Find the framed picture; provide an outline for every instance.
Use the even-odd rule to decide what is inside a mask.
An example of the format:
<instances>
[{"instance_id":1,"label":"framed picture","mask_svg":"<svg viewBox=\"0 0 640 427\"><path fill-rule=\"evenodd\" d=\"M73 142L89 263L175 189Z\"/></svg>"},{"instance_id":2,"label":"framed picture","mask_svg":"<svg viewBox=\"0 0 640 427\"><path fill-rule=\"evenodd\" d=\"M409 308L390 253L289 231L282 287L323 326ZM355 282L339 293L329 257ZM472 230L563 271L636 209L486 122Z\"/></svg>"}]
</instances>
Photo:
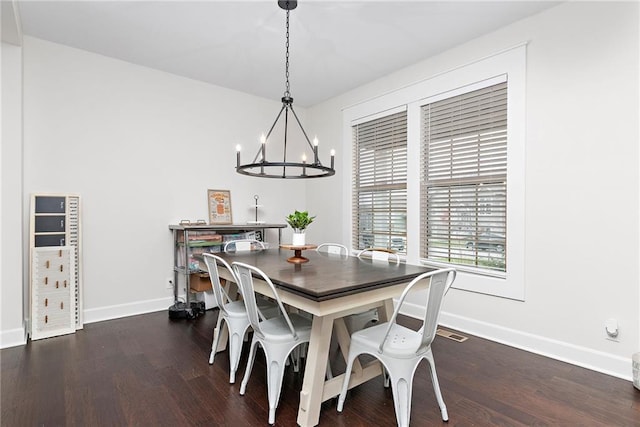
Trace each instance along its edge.
<instances>
[{"instance_id":1,"label":"framed picture","mask_svg":"<svg viewBox=\"0 0 640 427\"><path fill-rule=\"evenodd\" d=\"M208 199L209 221L210 224L232 224L232 216L230 194L230 190L214 190L208 189Z\"/></svg>"}]
</instances>

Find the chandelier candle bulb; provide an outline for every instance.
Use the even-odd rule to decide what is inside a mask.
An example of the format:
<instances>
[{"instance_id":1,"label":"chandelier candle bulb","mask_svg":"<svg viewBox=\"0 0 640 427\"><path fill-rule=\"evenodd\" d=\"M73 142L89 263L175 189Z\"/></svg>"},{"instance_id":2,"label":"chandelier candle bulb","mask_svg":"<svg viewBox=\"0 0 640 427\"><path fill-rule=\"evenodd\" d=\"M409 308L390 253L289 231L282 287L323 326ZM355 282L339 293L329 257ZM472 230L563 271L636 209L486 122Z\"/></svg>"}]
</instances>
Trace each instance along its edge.
<instances>
[{"instance_id":1,"label":"chandelier candle bulb","mask_svg":"<svg viewBox=\"0 0 640 427\"><path fill-rule=\"evenodd\" d=\"M262 160L263 162L266 161L266 148L265 150L266 144L266 139L264 135L264 133L261 137L260 142L261 140L261 148Z\"/></svg>"},{"instance_id":2,"label":"chandelier candle bulb","mask_svg":"<svg viewBox=\"0 0 640 427\"><path fill-rule=\"evenodd\" d=\"M237 159L237 166L239 167L241 163L240 156L241 147L238 143L238 145L236 145Z\"/></svg>"},{"instance_id":3,"label":"chandelier candle bulb","mask_svg":"<svg viewBox=\"0 0 640 427\"><path fill-rule=\"evenodd\" d=\"M333 148L330 152L331 158L331 169L334 169L334 165L335 151Z\"/></svg>"},{"instance_id":4,"label":"chandelier candle bulb","mask_svg":"<svg viewBox=\"0 0 640 427\"><path fill-rule=\"evenodd\" d=\"M302 175L306 175L306 154L303 154L302 157L302 165L303 163L302 170Z\"/></svg>"},{"instance_id":5,"label":"chandelier candle bulb","mask_svg":"<svg viewBox=\"0 0 640 427\"><path fill-rule=\"evenodd\" d=\"M318 141L317 137L313 139L314 160L314 164L318 164Z\"/></svg>"}]
</instances>

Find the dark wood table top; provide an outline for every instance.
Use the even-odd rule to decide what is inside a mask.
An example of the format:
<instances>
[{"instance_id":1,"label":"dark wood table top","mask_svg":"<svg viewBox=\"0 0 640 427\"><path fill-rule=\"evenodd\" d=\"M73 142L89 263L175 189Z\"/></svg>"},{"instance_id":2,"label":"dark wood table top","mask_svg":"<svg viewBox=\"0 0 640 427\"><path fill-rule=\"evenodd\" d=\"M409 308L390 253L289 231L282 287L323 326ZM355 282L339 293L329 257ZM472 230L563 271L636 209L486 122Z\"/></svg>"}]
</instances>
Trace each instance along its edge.
<instances>
[{"instance_id":1,"label":"dark wood table top","mask_svg":"<svg viewBox=\"0 0 640 427\"><path fill-rule=\"evenodd\" d=\"M402 283L407 283L422 273L434 270L433 268L406 264L387 264L383 262L357 258L353 256L342 256L317 252L311 250L304 253L310 261L304 264L293 264L286 261L292 252L282 249L268 249L270 250L235 253L223 253L218 255L230 263L236 261L255 266L264 272L276 286L301 295L311 300L322 301L352 294L367 290L375 289Z\"/></svg>"}]
</instances>

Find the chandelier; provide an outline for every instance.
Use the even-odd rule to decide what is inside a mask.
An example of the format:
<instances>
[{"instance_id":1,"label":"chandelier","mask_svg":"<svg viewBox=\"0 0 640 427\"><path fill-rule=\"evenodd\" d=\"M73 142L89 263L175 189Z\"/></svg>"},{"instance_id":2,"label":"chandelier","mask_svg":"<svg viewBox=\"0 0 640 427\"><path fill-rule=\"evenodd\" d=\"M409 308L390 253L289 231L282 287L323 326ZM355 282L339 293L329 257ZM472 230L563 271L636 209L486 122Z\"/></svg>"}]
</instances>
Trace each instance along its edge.
<instances>
[{"instance_id":1,"label":"chandelier","mask_svg":"<svg viewBox=\"0 0 640 427\"><path fill-rule=\"evenodd\" d=\"M242 164L240 155L241 145L236 146L237 162L236 171L241 174L251 176L269 178L297 179L327 177L335 174L334 163L335 151L331 149L330 168L323 165L318 155L318 142L317 137L311 142L298 117L293 107L293 99L290 92L289 73L289 12L297 7L297 0L280 0L277 5L286 11L286 23L285 88L284 95L281 99L282 106L276 118L266 136L261 137L259 149L251 163ZM311 157L307 163L306 153L302 155L301 162L287 161L287 139L289 135L288 128L291 116L294 118L311 150ZM280 118L284 116L283 161L268 161L266 157L266 146L269 145L271 153L271 143L269 139Z\"/></svg>"}]
</instances>

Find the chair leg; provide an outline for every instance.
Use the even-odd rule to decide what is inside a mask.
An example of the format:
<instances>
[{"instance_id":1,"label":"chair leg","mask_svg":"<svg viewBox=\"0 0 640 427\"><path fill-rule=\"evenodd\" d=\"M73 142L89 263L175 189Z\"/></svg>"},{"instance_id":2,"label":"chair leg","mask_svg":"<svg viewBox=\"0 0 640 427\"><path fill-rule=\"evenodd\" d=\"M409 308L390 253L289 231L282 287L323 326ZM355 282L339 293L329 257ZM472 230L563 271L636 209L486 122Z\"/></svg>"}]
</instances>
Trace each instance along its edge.
<instances>
[{"instance_id":1,"label":"chair leg","mask_svg":"<svg viewBox=\"0 0 640 427\"><path fill-rule=\"evenodd\" d=\"M412 389L412 384L413 376L411 371L403 368L404 373L394 372L390 375L396 415L398 427L409 427L411 409Z\"/></svg>"},{"instance_id":2,"label":"chair leg","mask_svg":"<svg viewBox=\"0 0 640 427\"><path fill-rule=\"evenodd\" d=\"M268 420L269 424L275 424L275 414L279 399L283 378L284 363L286 359L286 357L281 360L271 360L267 361L268 400L269 406L269 416Z\"/></svg>"},{"instance_id":3,"label":"chair leg","mask_svg":"<svg viewBox=\"0 0 640 427\"><path fill-rule=\"evenodd\" d=\"M222 324L221 325L223 318L221 314L220 312L219 315L217 323L215 329L214 327L213 335L211 351L209 358L209 363L211 366L214 362L214 358L219 344L220 335L220 332Z\"/></svg>"},{"instance_id":4,"label":"chair leg","mask_svg":"<svg viewBox=\"0 0 640 427\"><path fill-rule=\"evenodd\" d=\"M333 378L332 368L331 367L330 360L328 357L326 367L326 372L325 376L327 380L329 380Z\"/></svg>"},{"instance_id":5,"label":"chair leg","mask_svg":"<svg viewBox=\"0 0 640 427\"><path fill-rule=\"evenodd\" d=\"M357 356L350 353L348 357L347 366L346 365L345 376L343 382L342 389L338 399L337 408L337 412L342 412L347 392L352 369L354 360Z\"/></svg>"},{"instance_id":6,"label":"chair leg","mask_svg":"<svg viewBox=\"0 0 640 427\"><path fill-rule=\"evenodd\" d=\"M333 354L340 351L338 341L336 337L336 332L335 325L332 331L332 335L330 343L327 362L325 379L329 380L334 377L331 365L331 359Z\"/></svg>"},{"instance_id":7,"label":"chair leg","mask_svg":"<svg viewBox=\"0 0 640 427\"><path fill-rule=\"evenodd\" d=\"M244 331L241 335L237 332L229 336L229 349L230 371L230 383L235 383L235 376L239 363L243 341Z\"/></svg>"},{"instance_id":8,"label":"chair leg","mask_svg":"<svg viewBox=\"0 0 640 427\"><path fill-rule=\"evenodd\" d=\"M432 383L438 404L440 408L443 421L448 421L448 414L447 409L442 396L437 375L435 366L435 362L431 351L429 351L425 357L429 363Z\"/></svg>"},{"instance_id":9,"label":"chair leg","mask_svg":"<svg viewBox=\"0 0 640 427\"><path fill-rule=\"evenodd\" d=\"M383 366L382 368L383 384L384 388L389 388L391 384L389 374L385 368Z\"/></svg>"},{"instance_id":10,"label":"chair leg","mask_svg":"<svg viewBox=\"0 0 640 427\"><path fill-rule=\"evenodd\" d=\"M285 362L291 355L297 356L299 362L300 344L292 348L288 346L272 346L268 354L265 352L267 367L267 371L269 411L269 424L275 424L275 413L279 403L284 372Z\"/></svg>"},{"instance_id":11,"label":"chair leg","mask_svg":"<svg viewBox=\"0 0 640 427\"><path fill-rule=\"evenodd\" d=\"M258 342L254 339L251 344L250 351L243 379L241 383L240 391L240 395L245 395L246 388L252 369L255 357L256 349Z\"/></svg>"},{"instance_id":12,"label":"chair leg","mask_svg":"<svg viewBox=\"0 0 640 427\"><path fill-rule=\"evenodd\" d=\"M298 346L292 350L290 360L292 361L293 365L293 369L295 373L298 373L300 369L301 350L301 346ZM288 357L287 360L289 359Z\"/></svg>"}]
</instances>

